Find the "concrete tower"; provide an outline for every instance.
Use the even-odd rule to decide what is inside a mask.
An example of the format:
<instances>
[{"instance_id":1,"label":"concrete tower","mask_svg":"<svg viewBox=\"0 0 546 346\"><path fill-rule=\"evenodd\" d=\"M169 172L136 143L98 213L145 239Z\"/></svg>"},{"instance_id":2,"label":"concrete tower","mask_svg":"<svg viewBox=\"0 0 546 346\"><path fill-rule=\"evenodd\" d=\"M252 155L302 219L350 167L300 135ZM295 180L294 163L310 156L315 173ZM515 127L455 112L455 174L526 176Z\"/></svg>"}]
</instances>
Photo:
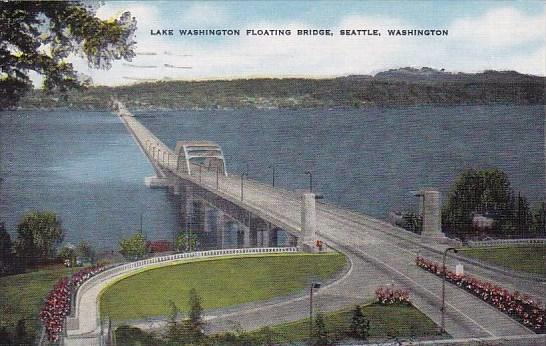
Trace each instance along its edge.
<instances>
[{"instance_id":1,"label":"concrete tower","mask_svg":"<svg viewBox=\"0 0 546 346\"><path fill-rule=\"evenodd\" d=\"M426 189L418 192L416 195L421 198L420 205L420 210L423 220L423 226L421 234L422 237L431 238L445 238L445 236L441 229L441 196L439 191L430 189Z\"/></svg>"},{"instance_id":2,"label":"concrete tower","mask_svg":"<svg viewBox=\"0 0 546 346\"><path fill-rule=\"evenodd\" d=\"M315 194L311 193L302 193L301 216L302 245L306 251L314 251L316 248L314 243L316 240L316 217Z\"/></svg>"}]
</instances>

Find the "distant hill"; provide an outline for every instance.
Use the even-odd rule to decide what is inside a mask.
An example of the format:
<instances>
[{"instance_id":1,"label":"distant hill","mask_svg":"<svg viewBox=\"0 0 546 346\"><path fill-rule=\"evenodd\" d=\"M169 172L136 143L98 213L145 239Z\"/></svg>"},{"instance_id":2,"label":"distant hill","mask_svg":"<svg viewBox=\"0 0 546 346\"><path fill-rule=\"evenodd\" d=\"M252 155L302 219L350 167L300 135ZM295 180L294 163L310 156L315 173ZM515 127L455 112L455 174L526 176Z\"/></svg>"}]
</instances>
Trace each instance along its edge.
<instances>
[{"instance_id":1,"label":"distant hill","mask_svg":"<svg viewBox=\"0 0 546 346\"><path fill-rule=\"evenodd\" d=\"M515 71L503 71L487 70L481 73L453 73L442 70L438 70L427 67L423 67L419 69L410 67L394 69L378 73L373 77L377 80L390 80L412 82L444 82L448 81L453 82L497 82L501 83L542 81L544 84L544 78L531 75L522 74Z\"/></svg>"},{"instance_id":2,"label":"distant hill","mask_svg":"<svg viewBox=\"0 0 546 346\"><path fill-rule=\"evenodd\" d=\"M463 73L452 73L425 67L419 69L407 67L378 73L374 76L366 75L354 75L329 79L301 79L295 78L273 79L245 79L202 81L172 81L150 82L118 87L94 87L81 92L74 91L61 95L46 95L39 91L34 91L23 99L21 105L26 108L45 108L64 107L80 109L107 109L110 96L116 96L131 109L274 108L360 107L377 105L388 106L435 104L457 105L496 104L544 104L545 77L527 75L512 71L487 71L475 74Z\"/></svg>"}]
</instances>

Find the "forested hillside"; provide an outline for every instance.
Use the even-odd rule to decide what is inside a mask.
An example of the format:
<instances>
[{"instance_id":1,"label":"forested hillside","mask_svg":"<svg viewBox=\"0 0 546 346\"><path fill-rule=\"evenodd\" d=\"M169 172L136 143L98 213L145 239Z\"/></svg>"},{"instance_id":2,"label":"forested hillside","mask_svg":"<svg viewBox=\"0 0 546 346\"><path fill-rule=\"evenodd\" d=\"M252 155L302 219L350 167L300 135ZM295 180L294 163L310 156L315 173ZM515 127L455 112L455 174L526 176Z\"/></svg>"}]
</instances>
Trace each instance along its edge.
<instances>
[{"instance_id":1,"label":"forested hillside","mask_svg":"<svg viewBox=\"0 0 546 346\"><path fill-rule=\"evenodd\" d=\"M467 104L544 104L545 77L541 77L521 74L511 71L502 72L490 71L476 74L450 73L429 68L403 68L379 73L375 76L359 75L327 79L250 79L195 81L162 81L115 87L92 87L82 92L74 91L67 94L47 95L37 91L32 92L23 99L21 104L22 108L43 108L64 107L80 109L107 109L110 96L116 96L131 109L181 109L204 108L298 108L325 107L363 107L371 105Z\"/></svg>"}]
</instances>

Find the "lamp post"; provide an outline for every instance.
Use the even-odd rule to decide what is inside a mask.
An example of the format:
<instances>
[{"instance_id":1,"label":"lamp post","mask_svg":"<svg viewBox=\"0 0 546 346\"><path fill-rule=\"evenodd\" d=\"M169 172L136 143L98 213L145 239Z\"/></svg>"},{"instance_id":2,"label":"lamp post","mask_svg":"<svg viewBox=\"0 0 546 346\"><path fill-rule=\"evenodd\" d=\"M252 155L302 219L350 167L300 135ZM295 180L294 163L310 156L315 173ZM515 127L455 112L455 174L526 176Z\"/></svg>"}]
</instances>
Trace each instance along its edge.
<instances>
[{"instance_id":1,"label":"lamp post","mask_svg":"<svg viewBox=\"0 0 546 346\"><path fill-rule=\"evenodd\" d=\"M309 175L309 192L312 192L313 190L313 183L312 172L308 171L306 171L305 174Z\"/></svg>"},{"instance_id":2,"label":"lamp post","mask_svg":"<svg viewBox=\"0 0 546 346\"><path fill-rule=\"evenodd\" d=\"M202 165L199 165L199 181L201 184L202 180Z\"/></svg>"},{"instance_id":3,"label":"lamp post","mask_svg":"<svg viewBox=\"0 0 546 346\"><path fill-rule=\"evenodd\" d=\"M272 187L275 187L275 175L276 169L275 165L271 165L267 167L272 169Z\"/></svg>"},{"instance_id":4,"label":"lamp post","mask_svg":"<svg viewBox=\"0 0 546 346\"><path fill-rule=\"evenodd\" d=\"M247 173L245 172L241 174L241 191L240 195L241 197L241 201L245 200L244 199L244 179L246 175L247 177Z\"/></svg>"},{"instance_id":5,"label":"lamp post","mask_svg":"<svg viewBox=\"0 0 546 346\"><path fill-rule=\"evenodd\" d=\"M309 338L311 339L313 335L313 291L314 289L318 289L322 286L320 282L312 282L310 286L310 303L309 332Z\"/></svg>"},{"instance_id":6,"label":"lamp post","mask_svg":"<svg viewBox=\"0 0 546 346\"><path fill-rule=\"evenodd\" d=\"M140 215L140 228L139 228L141 236L143 233L143 212L141 212Z\"/></svg>"},{"instance_id":7,"label":"lamp post","mask_svg":"<svg viewBox=\"0 0 546 346\"><path fill-rule=\"evenodd\" d=\"M220 166L216 165L216 188L218 191L219 187L219 167Z\"/></svg>"},{"instance_id":8,"label":"lamp post","mask_svg":"<svg viewBox=\"0 0 546 346\"><path fill-rule=\"evenodd\" d=\"M443 254L442 267L442 278L443 276L442 285L442 297L441 318L441 328L440 332L443 333L445 332L445 292L446 270L446 265L445 265L447 253L450 251L452 251L455 253L459 252L454 248L450 247L445 250Z\"/></svg>"}]
</instances>

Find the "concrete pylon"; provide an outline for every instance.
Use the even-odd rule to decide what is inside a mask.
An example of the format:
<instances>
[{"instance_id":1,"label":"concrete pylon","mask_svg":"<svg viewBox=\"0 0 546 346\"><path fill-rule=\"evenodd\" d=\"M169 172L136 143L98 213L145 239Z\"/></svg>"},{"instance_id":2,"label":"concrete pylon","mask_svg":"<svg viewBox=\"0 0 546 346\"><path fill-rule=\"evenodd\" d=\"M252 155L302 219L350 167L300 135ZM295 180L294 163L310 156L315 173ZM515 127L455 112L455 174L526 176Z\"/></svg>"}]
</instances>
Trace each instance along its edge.
<instances>
[{"instance_id":1,"label":"concrete pylon","mask_svg":"<svg viewBox=\"0 0 546 346\"><path fill-rule=\"evenodd\" d=\"M210 216L213 211L214 213L214 209L206 204L204 201L201 201L202 208L203 214L203 232L208 233L210 233L212 229L214 226L214 224L211 225L210 221Z\"/></svg>"},{"instance_id":2,"label":"concrete pylon","mask_svg":"<svg viewBox=\"0 0 546 346\"><path fill-rule=\"evenodd\" d=\"M175 195L180 195L182 192L182 186L178 178L176 177L172 177L171 180L172 193Z\"/></svg>"},{"instance_id":3,"label":"concrete pylon","mask_svg":"<svg viewBox=\"0 0 546 346\"><path fill-rule=\"evenodd\" d=\"M245 248L249 248L251 247L250 242L250 229L247 227L243 226L243 247Z\"/></svg>"},{"instance_id":4,"label":"concrete pylon","mask_svg":"<svg viewBox=\"0 0 546 346\"><path fill-rule=\"evenodd\" d=\"M317 249L315 245L316 237L316 207L315 194L311 193L302 193L301 214L301 223L302 239L301 243L305 251L316 251Z\"/></svg>"},{"instance_id":5,"label":"concrete pylon","mask_svg":"<svg viewBox=\"0 0 546 346\"><path fill-rule=\"evenodd\" d=\"M217 246L220 250L224 248L225 235L224 224L224 214L221 210L217 209L216 214L216 234Z\"/></svg>"},{"instance_id":6,"label":"concrete pylon","mask_svg":"<svg viewBox=\"0 0 546 346\"><path fill-rule=\"evenodd\" d=\"M270 240L271 236L270 235L271 224L268 222L267 221L266 229L262 231L262 246L265 247L269 247L270 245Z\"/></svg>"},{"instance_id":7,"label":"concrete pylon","mask_svg":"<svg viewBox=\"0 0 546 346\"><path fill-rule=\"evenodd\" d=\"M441 196L439 191L426 189L419 192L420 199L421 198L423 225L421 235L422 237L433 238L445 238L445 236L441 229Z\"/></svg>"}]
</instances>

